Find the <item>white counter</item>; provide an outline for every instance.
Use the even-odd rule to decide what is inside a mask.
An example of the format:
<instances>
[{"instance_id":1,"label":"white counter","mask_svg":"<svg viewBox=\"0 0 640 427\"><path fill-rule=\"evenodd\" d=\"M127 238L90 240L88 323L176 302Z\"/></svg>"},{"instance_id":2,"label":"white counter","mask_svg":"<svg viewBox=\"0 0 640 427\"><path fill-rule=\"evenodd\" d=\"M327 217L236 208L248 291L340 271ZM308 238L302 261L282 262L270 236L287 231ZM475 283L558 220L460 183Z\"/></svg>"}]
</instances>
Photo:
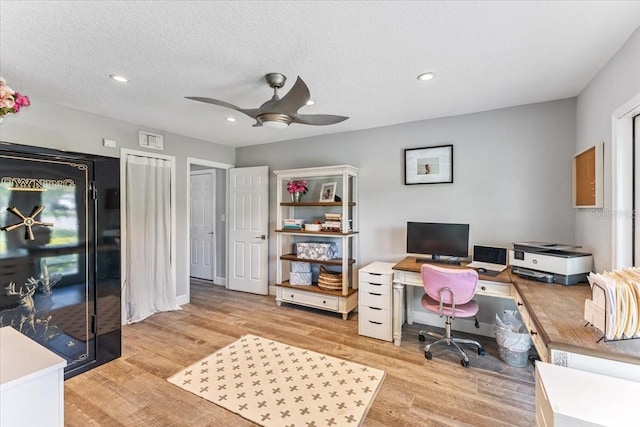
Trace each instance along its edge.
<instances>
[{"instance_id":1,"label":"white counter","mask_svg":"<svg viewBox=\"0 0 640 427\"><path fill-rule=\"evenodd\" d=\"M64 426L64 368L67 362L62 358L14 329L10 327L2 327L0 331L0 426L38 427L49 426Z\"/></svg>"},{"instance_id":2,"label":"white counter","mask_svg":"<svg viewBox=\"0 0 640 427\"><path fill-rule=\"evenodd\" d=\"M620 426L638 426L640 422L640 383L546 363L542 362L536 362L536 420L537 426Z\"/></svg>"}]
</instances>

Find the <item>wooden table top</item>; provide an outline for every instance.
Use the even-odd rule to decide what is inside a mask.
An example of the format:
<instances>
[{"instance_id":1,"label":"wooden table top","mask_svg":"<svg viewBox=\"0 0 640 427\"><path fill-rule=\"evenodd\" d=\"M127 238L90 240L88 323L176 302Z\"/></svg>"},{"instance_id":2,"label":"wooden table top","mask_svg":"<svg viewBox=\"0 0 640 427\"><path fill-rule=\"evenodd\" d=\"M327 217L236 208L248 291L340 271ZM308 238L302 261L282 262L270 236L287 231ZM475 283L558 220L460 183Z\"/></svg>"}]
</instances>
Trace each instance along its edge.
<instances>
[{"instance_id":1,"label":"wooden table top","mask_svg":"<svg viewBox=\"0 0 640 427\"><path fill-rule=\"evenodd\" d=\"M424 262L420 262L416 256L407 256L393 267L394 270L400 270L419 273ZM479 279L482 280L506 283L511 283L511 278L508 269L506 269L497 276L490 276L479 273ZM443 264L434 263L432 264L439 267L448 268L460 269L467 268L463 265L459 266Z\"/></svg>"},{"instance_id":2,"label":"wooden table top","mask_svg":"<svg viewBox=\"0 0 640 427\"><path fill-rule=\"evenodd\" d=\"M584 301L591 298L591 290L589 284L566 285L550 284L523 279L514 274L511 281L522 297L538 332L548 348L553 349L584 354L590 356L620 361L628 363L640 364L640 339L636 339L617 341L597 341L604 335L593 326L585 326L584 313Z\"/></svg>"}]
</instances>

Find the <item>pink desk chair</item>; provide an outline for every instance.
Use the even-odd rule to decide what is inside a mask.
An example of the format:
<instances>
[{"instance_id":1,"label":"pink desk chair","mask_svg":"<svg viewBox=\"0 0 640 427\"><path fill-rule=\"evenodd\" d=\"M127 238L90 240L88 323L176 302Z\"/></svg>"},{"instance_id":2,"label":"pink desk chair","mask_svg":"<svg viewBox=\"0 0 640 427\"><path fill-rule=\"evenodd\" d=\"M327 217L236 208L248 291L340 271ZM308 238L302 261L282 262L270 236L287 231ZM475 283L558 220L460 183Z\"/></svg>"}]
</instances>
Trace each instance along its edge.
<instances>
[{"instance_id":1,"label":"pink desk chair","mask_svg":"<svg viewBox=\"0 0 640 427\"><path fill-rule=\"evenodd\" d=\"M425 357L429 360L433 359L430 350L431 346L444 342L448 345L452 345L456 347L462 356L461 365L469 368L469 360L467 354L458 344L467 344L476 345L478 355L484 355L485 351L479 342L474 340L455 338L451 336L451 320L457 317L475 317L479 308L478 303L472 299L475 294L478 277L477 272L472 269L446 268L423 263L421 272L425 293L421 301L424 308L429 311L437 314L441 317L446 316L445 331L444 335L423 331L419 331L419 341L425 341L425 334L430 335L438 340L426 345L424 349Z\"/></svg>"}]
</instances>

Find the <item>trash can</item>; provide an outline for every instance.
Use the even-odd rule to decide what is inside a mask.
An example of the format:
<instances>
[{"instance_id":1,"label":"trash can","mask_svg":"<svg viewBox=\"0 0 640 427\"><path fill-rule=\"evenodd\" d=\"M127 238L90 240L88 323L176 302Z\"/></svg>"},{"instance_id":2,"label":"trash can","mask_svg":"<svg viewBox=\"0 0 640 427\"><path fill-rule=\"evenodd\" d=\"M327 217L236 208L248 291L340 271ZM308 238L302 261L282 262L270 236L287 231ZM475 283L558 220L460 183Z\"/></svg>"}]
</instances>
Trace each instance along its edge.
<instances>
[{"instance_id":1,"label":"trash can","mask_svg":"<svg viewBox=\"0 0 640 427\"><path fill-rule=\"evenodd\" d=\"M505 310L501 319L497 313L494 325L494 332L496 340L498 344L498 352L500 359L511 366L518 367L525 367L528 363L528 357L531 344L531 339L522 321L518 312L510 310Z\"/></svg>"}]
</instances>

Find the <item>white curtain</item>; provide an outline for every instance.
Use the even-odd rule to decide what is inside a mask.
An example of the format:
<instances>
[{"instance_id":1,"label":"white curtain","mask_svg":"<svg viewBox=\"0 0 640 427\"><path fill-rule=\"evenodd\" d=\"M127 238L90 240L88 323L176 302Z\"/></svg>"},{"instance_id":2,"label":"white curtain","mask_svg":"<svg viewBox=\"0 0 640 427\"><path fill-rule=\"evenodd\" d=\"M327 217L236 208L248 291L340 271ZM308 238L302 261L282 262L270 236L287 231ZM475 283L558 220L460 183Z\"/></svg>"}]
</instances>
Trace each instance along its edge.
<instances>
[{"instance_id":1,"label":"white curtain","mask_svg":"<svg viewBox=\"0 0 640 427\"><path fill-rule=\"evenodd\" d=\"M180 309L177 303L174 279L172 272L171 245L171 162L163 159L143 157L128 155L126 161L126 191L127 263L125 295L126 303L126 322L131 323L140 321L159 311L167 311Z\"/></svg>"}]
</instances>

